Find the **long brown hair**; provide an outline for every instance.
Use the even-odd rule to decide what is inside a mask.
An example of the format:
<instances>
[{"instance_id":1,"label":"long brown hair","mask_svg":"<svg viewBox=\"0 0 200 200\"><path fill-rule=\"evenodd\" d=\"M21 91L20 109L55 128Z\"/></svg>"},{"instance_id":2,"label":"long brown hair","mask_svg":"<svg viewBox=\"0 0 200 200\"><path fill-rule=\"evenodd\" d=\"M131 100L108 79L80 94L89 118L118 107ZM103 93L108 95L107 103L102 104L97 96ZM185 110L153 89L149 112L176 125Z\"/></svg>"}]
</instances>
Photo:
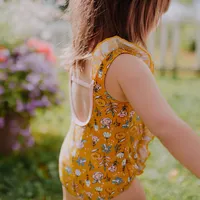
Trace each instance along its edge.
<instances>
[{"instance_id":1,"label":"long brown hair","mask_svg":"<svg viewBox=\"0 0 200 200\"><path fill-rule=\"evenodd\" d=\"M131 42L138 43L146 47L146 40L148 35L158 22L163 13L167 11L171 0L70 0L69 4L69 8L71 9L70 15L73 35L72 44L66 52L68 66L74 66L75 63L79 63L79 67L84 67L84 63L86 59L90 56L92 52L98 43L107 38L117 35Z\"/></svg>"}]
</instances>

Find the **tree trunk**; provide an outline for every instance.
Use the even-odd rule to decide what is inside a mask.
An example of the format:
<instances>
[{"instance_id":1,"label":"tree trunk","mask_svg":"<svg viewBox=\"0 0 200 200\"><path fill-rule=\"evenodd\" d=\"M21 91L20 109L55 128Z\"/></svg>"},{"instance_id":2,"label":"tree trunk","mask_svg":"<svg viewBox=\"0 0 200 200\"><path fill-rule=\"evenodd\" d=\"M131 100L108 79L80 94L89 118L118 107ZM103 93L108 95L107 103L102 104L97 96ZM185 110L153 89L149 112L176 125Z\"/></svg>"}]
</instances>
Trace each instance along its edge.
<instances>
[{"instance_id":1,"label":"tree trunk","mask_svg":"<svg viewBox=\"0 0 200 200\"><path fill-rule=\"evenodd\" d=\"M20 134L20 130L23 129L27 128L29 125L29 118L25 118L15 113L10 113L12 114L8 114L5 118L5 124L4 128L0 129L0 154L4 155L8 155L14 151L13 147L16 143L18 140Z\"/></svg>"}]
</instances>

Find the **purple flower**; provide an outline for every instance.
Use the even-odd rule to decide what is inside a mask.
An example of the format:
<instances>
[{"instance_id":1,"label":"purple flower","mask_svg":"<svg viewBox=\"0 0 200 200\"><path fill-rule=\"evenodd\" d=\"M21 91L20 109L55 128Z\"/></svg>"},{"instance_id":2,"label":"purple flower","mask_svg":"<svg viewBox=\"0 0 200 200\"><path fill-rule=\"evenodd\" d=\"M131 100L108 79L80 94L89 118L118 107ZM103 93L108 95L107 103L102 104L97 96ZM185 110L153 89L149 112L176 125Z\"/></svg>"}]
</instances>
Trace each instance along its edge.
<instances>
[{"instance_id":1,"label":"purple flower","mask_svg":"<svg viewBox=\"0 0 200 200\"><path fill-rule=\"evenodd\" d=\"M12 82L10 82L8 87L10 88L8 89L14 89L16 87L16 83Z\"/></svg>"},{"instance_id":2,"label":"purple flower","mask_svg":"<svg viewBox=\"0 0 200 200\"><path fill-rule=\"evenodd\" d=\"M31 102L27 104L26 105L25 109L26 107L26 112L27 110L29 114L34 115L35 113L35 105Z\"/></svg>"},{"instance_id":3,"label":"purple flower","mask_svg":"<svg viewBox=\"0 0 200 200\"><path fill-rule=\"evenodd\" d=\"M7 66L6 62L2 62L4 63L0 63L0 69L5 69Z\"/></svg>"},{"instance_id":4,"label":"purple flower","mask_svg":"<svg viewBox=\"0 0 200 200\"><path fill-rule=\"evenodd\" d=\"M17 63L12 65L11 66L10 68L11 72L25 71L27 70L26 64L25 66L23 63Z\"/></svg>"},{"instance_id":5,"label":"purple flower","mask_svg":"<svg viewBox=\"0 0 200 200\"><path fill-rule=\"evenodd\" d=\"M28 75L26 79L29 83L33 85L37 85L41 79L40 75L32 73Z\"/></svg>"},{"instance_id":6,"label":"purple flower","mask_svg":"<svg viewBox=\"0 0 200 200\"><path fill-rule=\"evenodd\" d=\"M17 103L16 108L17 112L22 112L25 108L25 107L21 101L19 100L17 100L17 101L16 105Z\"/></svg>"},{"instance_id":7,"label":"purple flower","mask_svg":"<svg viewBox=\"0 0 200 200\"><path fill-rule=\"evenodd\" d=\"M54 78L55 77L51 77L51 79L47 78L49 79L42 81L44 82L40 85L40 89L44 91L46 90L52 93L56 93L58 89L57 86L58 85L54 83L56 82Z\"/></svg>"},{"instance_id":8,"label":"purple flower","mask_svg":"<svg viewBox=\"0 0 200 200\"><path fill-rule=\"evenodd\" d=\"M0 128L3 128L5 124L5 121L3 117L0 117Z\"/></svg>"},{"instance_id":9,"label":"purple flower","mask_svg":"<svg viewBox=\"0 0 200 200\"><path fill-rule=\"evenodd\" d=\"M41 107L48 107L50 104L50 100L49 102L48 97L44 96L43 96L41 100L33 100L26 105L26 109L29 113L33 115L36 108Z\"/></svg>"},{"instance_id":10,"label":"purple flower","mask_svg":"<svg viewBox=\"0 0 200 200\"><path fill-rule=\"evenodd\" d=\"M16 151L20 150L21 146L19 142L17 142L12 146L12 150Z\"/></svg>"},{"instance_id":11,"label":"purple flower","mask_svg":"<svg viewBox=\"0 0 200 200\"><path fill-rule=\"evenodd\" d=\"M21 45L9 54L7 59L0 63L0 81L6 81L6 86L1 85L0 88L0 103L6 101L3 95L5 91L7 93L6 87L7 87L9 93L12 93L10 103L14 100L15 104L9 105L9 110L20 113L25 112L30 115L34 115L36 109L39 108L45 109L53 104L60 104L59 93L58 95L59 90L57 76L57 71L51 62L49 62L44 53L34 52L29 48L25 45ZM17 134L21 133L24 136L28 135L28 130L23 130L20 132L20 124L13 122L12 126L9 123L9 127L12 132ZM5 108L3 106L3 112L6 112ZM15 98L18 96L17 100L17 102ZM7 51L2 53L8 53Z\"/></svg>"},{"instance_id":12,"label":"purple flower","mask_svg":"<svg viewBox=\"0 0 200 200\"><path fill-rule=\"evenodd\" d=\"M1 85L0 87L0 94L1 96L4 92L4 89Z\"/></svg>"},{"instance_id":13,"label":"purple flower","mask_svg":"<svg viewBox=\"0 0 200 200\"><path fill-rule=\"evenodd\" d=\"M56 93L57 91L57 86L55 85L51 85L48 87L48 91L52 93Z\"/></svg>"},{"instance_id":14,"label":"purple flower","mask_svg":"<svg viewBox=\"0 0 200 200\"><path fill-rule=\"evenodd\" d=\"M25 69L26 71L29 70L33 72L35 72L39 74L48 74L50 70L49 69L50 63L46 60L44 56L38 53L31 53L29 54L28 54L24 56L22 56L19 58L17 63L25 67L27 69Z\"/></svg>"},{"instance_id":15,"label":"purple flower","mask_svg":"<svg viewBox=\"0 0 200 200\"><path fill-rule=\"evenodd\" d=\"M29 139L28 139L26 144L27 144L28 147L32 147L33 146L35 142L33 137L29 137Z\"/></svg>"},{"instance_id":16,"label":"purple flower","mask_svg":"<svg viewBox=\"0 0 200 200\"><path fill-rule=\"evenodd\" d=\"M33 91L35 88L35 86L30 83L26 83L28 84L22 84L22 88L29 91Z\"/></svg>"},{"instance_id":17,"label":"purple flower","mask_svg":"<svg viewBox=\"0 0 200 200\"><path fill-rule=\"evenodd\" d=\"M28 129L21 130L20 133L22 136L26 137L30 135L30 128L26 128Z\"/></svg>"},{"instance_id":18,"label":"purple flower","mask_svg":"<svg viewBox=\"0 0 200 200\"><path fill-rule=\"evenodd\" d=\"M29 95L30 98L32 99L40 96L40 90L36 87Z\"/></svg>"},{"instance_id":19,"label":"purple flower","mask_svg":"<svg viewBox=\"0 0 200 200\"><path fill-rule=\"evenodd\" d=\"M47 107L50 106L50 102L47 96L43 96L41 100L43 104L43 106Z\"/></svg>"},{"instance_id":20,"label":"purple flower","mask_svg":"<svg viewBox=\"0 0 200 200\"><path fill-rule=\"evenodd\" d=\"M30 103L35 107L43 107L44 103L40 100L34 100Z\"/></svg>"}]
</instances>

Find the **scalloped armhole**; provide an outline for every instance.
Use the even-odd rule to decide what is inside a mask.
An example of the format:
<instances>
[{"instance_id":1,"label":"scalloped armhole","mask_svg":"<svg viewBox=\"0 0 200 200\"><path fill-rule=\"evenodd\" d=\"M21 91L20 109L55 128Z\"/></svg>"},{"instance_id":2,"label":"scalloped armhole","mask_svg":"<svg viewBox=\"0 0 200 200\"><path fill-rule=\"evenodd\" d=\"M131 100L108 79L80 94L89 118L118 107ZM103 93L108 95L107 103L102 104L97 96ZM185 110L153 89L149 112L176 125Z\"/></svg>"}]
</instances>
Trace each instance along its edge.
<instances>
[{"instance_id":1,"label":"scalloped armhole","mask_svg":"<svg viewBox=\"0 0 200 200\"><path fill-rule=\"evenodd\" d=\"M94 50L92 54L93 71L92 74L93 80L94 80L101 69L103 67L108 66L110 61L112 62L113 60L111 60L110 56L112 53L113 52L119 49L122 49L119 51L122 51L119 55L123 53L127 53L135 56L139 58L145 62L152 72L153 74L154 70L154 64L148 51L136 44L129 42L128 41L123 39L118 36L113 36L115 37L108 38L99 43Z\"/></svg>"}]
</instances>

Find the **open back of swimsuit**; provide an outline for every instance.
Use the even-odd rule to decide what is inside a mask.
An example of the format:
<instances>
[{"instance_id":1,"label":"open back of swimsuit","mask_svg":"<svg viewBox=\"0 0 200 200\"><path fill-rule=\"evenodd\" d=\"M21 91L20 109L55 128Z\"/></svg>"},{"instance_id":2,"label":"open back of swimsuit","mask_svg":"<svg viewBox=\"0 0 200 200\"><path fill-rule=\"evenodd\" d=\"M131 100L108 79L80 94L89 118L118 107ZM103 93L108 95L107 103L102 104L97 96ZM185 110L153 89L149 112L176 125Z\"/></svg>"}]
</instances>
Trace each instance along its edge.
<instances>
[{"instance_id":1,"label":"open back of swimsuit","mask_svg":"<svg viewBox=\"0 0 200 200\"><path fill-rule=\"evenodd\" d=\"M68 134L66 140L62 147L65 153L60 156L59 167L61 182L70 194L80 199L101 200L112 199L128 188L133 180L136 176L142 174L145 167L145 162L149 155L148 146L149 142L153 139L153 135L150 133L140 117L138 116L129 102L121 102L110 96L105 87L105 78L109 67L117 56L121 54L130 54L142 59L153 72L153 63L148 52L140 47L117 36L109 38L98 44L93 53L92 79L90 83L86 83L76 79L73 75L71 75L70 86L73 92L73 85L77 84L89 93L86 101L92 106L88 109L89 117L81 116L77 117L76 110L73 103L76 99L83 106L78 109L84 111L84 102L78 96L71 101L72 117L72 123L75 124L73 129ZM85 119L84 122L80 118Z\"/></svg>"}]
</instances>

